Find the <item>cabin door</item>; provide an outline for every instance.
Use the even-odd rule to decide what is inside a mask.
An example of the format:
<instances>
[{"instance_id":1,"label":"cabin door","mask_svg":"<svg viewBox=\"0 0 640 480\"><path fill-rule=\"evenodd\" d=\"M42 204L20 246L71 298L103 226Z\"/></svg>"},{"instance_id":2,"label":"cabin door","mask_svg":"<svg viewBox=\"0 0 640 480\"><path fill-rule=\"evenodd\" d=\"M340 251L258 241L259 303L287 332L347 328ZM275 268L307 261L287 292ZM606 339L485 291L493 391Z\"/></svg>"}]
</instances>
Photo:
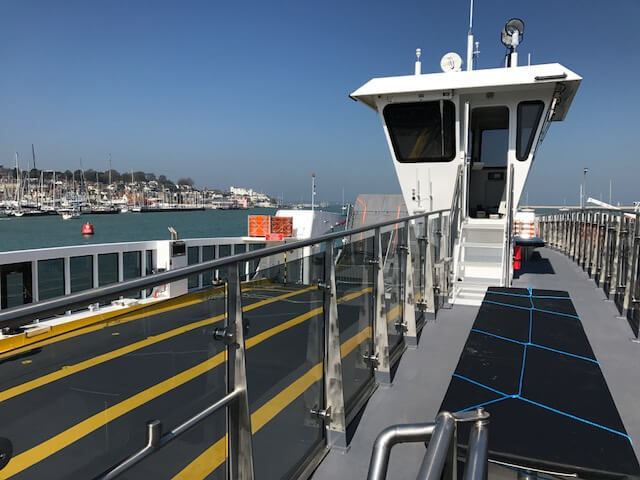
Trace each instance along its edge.
<instances>
[{"instance_id":1,"label":"cabin door","mask_svg":"<svg viewBox=\"0 0 640 480\"><path fill-rule=\"evenodd\" d=\"M488 218L502 218L506 213L506 188L509 142L509 109L505 106L491 106L472 108L471 115L469 138L471 149L471 160L467 185L468 191L468 217L479 219Z\"/></svg>"}]
</instances>

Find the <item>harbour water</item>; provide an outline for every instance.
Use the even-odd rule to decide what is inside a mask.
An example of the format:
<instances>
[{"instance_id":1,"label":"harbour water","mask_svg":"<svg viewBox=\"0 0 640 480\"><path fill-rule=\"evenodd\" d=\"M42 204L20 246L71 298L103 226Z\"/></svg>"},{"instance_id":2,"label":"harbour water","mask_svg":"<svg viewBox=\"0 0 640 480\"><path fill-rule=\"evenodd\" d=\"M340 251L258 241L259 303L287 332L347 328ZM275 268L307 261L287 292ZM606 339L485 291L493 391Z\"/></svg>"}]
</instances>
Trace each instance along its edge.
<instances>
[{"instance_id":1,"label":"harbour water","mask_svg":"<svg viewBox=\"0 0 640 480\"><path fill-rule=\"evenodd\" d=\"M170 225L178 231L180 238L226 237L247 235L247 215L272 215L277 210L273 208L254 208L246 210L211 210L184 212L133 213L106 215L82 215L79 219L64 220L58 215L39 217L0 217L0 251L5 251L87 244L170 239L170 234L167 229ZM93 223L95 234L91 236L81 236L82 223L88 222Z\"/></svg>"}]
</instances>

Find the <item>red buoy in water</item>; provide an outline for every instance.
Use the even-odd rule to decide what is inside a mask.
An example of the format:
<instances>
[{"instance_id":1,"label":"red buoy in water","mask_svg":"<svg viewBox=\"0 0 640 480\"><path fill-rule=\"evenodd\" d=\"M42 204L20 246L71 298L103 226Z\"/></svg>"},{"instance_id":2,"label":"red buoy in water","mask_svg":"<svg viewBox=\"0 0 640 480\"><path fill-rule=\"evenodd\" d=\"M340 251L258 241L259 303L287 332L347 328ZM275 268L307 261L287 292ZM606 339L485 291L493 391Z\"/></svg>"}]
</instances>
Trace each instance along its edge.
<instances>
[{"instance_id":1,"label":"red buoy in water","mask_svg":"<svg viewBox=\"0 0 640 480\"><path fill-rule=\"evenodd\" d=\"M82 234L85 235L93 235L94 233L93 225L92 224L87 222L87 223L84 224L82 228Z\"/></svg>"}]
</instances>

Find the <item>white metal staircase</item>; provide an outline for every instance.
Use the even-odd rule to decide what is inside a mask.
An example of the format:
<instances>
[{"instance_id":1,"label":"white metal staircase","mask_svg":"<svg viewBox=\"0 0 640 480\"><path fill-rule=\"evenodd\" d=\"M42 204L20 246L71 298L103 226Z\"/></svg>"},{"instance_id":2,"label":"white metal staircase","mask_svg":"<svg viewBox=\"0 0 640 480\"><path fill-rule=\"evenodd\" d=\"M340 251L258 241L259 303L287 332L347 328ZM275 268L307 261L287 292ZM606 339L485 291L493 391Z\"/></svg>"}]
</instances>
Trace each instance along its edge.
<instances>
[{"instance_id":1,"label":"white metal staircase","mask_svg":"<svg viewBox=\"0 0 640 480\"><path fill-rule=\"evenodd\" d=\"M452 303L467 305L480 305L488 286L503 286L504 259L505 251L504 242L507 219L474 219L466 218L461 226L461 230L456 241L454 263L454 271Z\"/></svg>"}]
</instances>

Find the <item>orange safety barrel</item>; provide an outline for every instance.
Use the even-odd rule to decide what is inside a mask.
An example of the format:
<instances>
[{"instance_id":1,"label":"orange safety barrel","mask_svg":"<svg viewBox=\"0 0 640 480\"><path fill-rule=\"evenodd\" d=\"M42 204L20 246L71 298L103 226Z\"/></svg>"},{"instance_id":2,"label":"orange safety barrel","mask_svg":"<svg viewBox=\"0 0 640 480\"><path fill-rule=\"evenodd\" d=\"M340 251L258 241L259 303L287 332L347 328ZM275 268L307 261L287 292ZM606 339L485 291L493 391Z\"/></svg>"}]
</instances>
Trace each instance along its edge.
<instances>
[{"instance_id":1,"label":"orange safety barrel","mask_svg":"<svg viewBox=\"0 0 640 480\"><path fill-rule=\"evenodd\" d=\"M271 220L270 233L273 234L281 235L284 237L293 237L293 217L281 217L275 216L270 218L270 222Z\"/></svg>"},{"instance_id":2,"label":"orange safety barrel","mask_svg":"<svg viewBox=\"0 0 640 480\"><path fill-rule=\"evenodd\" d=\"M248 228L250 237L263 237L267 236L270 232L270 217L266 215L249 215L248 220Z\"/></svg>"}]
</instances>

